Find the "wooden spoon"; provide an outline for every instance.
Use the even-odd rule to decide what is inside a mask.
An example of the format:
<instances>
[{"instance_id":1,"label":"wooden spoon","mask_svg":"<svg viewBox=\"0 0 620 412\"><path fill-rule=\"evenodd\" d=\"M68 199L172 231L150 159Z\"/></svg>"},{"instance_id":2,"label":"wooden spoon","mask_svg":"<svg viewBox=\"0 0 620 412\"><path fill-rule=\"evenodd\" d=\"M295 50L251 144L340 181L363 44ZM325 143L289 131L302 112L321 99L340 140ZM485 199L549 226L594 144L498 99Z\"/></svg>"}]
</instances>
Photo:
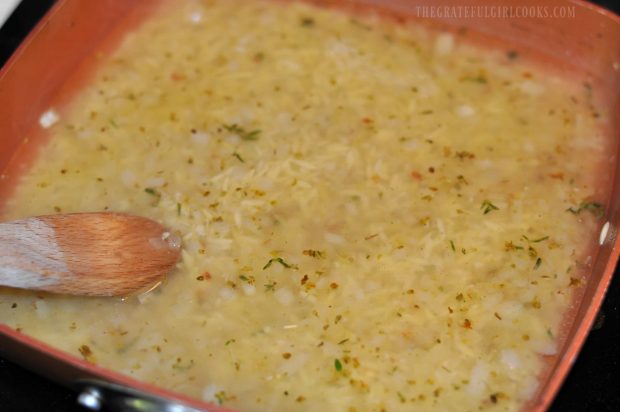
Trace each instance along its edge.
<instances>
[{"instance_id":1,"label":"wooden spoon","mask_svg":"<svg viewBox=\"0 0 620 412\"><path fill-rule=\"evenodd\" d=\"M180 255L180 239L159 224L147 218L118 213L76 213L34 217L0 224L0 286L41 290L55 293L94 296L120 296L127 295L153 285L173 269Z\"/></svg>"}]
</instances>

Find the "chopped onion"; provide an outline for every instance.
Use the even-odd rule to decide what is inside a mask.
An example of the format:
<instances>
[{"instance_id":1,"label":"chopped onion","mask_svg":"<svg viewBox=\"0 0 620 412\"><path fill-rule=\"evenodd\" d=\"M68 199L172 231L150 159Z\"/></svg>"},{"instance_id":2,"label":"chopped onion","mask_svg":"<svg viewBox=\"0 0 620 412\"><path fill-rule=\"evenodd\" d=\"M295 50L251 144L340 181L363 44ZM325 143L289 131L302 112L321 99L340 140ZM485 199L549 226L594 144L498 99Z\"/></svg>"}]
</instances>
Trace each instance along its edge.
<instances>
[{"instance_id":1,"label":"chopped onion","mask_svg":"<svg viewBox=\"0 0 620 412\"><path fill-rule=\"evenodd\" d=\"M443 33L436 37L435 44L435 52L439 55L447 55L453 52L454 46L454 36L449 33Z\"/></svg>"},{"instance_id":2,"label":"chopped onion","mask_svg":"<svg viewBox=\"0 0 620 412\"><path fill-rule=\"evenodd\" d=\"M345 240L342 236L327 232L329 233L325 233L324 237L326 241L327 241L334 244L342 244L346 241Z\"/></svg>"},{"instance_id":3,"label":"chopped onion","mask_svg":"<svg viewBox=\"0 0 620 412\"><path fill-rule=\"evenodd\" d=\"M510 349L504 349L501 353L501 362L505 364L508 368L512 370L515 369L520 366L520 360L518 355L514 350Z\"/></svg>"},{"instance_id":4,"label":"chopped onion","mask_svg":"<svg viewBox=\"0 0 620 412\"><path fill-rule=\"evenodd\" d=\"M234 299L236 296L236 294L234 290L230 288L226 287L220 289L219 294L222 299L226 301Z\"/></svg>"},{"instance_id":5,"label":"chopped onion","mask_svg":"<svg viewBox=\"0 0 620 412\"><path fill-rule=\"evenodd\" d=\"M475 110L472 106L468 105L462 105L457 108L457 113L459 116L464 118L473 116L475 114Z\"/></svg>"},{"instance_id":6,"label":"chopped onion","mask_svg":"<svg viewBox=\"0 0 620 412\"><path fill-rule=\"evenodd\" d=\"M294 299L293 295L288 288L281 288L276 290L275 295L275 296L279 303L283 304L284 305L289 305L293 300Z\"/></svg>"},{"instance_id":7,"label":"chopped onion","mask_svg":"<svg viewBox=\"0 0 620 412\"><path fill-rule=\"evenodd\" d=\"M60 118L58 114L55 110L51 109L50 109L43 113L39 119L40 126L45 129L50 127L59 121Z\"/></svg>"},{"instance_id":8,"label":"chopped onion","mask_svg":"<svg viewBox=\"0 0 620 412\"><path fill-rule=\"evenodd\" d=\"M484 392L486 385L486 381L489 373L486 364L482 362L478 362L474 367L471 373L470 380L467 386L468 393L472 394L477 396Z\"/></svg>"},{"instance_id":9,"label":"chopped onion","mask_svg":"<svg viewBox=\"0 0 620 412\"><path fill-rule=\"evenodd\" d=\"M210 135L208 133L202 132L195 132L197 133L192 133L191 138L193 142L200 144L206 144L208 143L210 139Z\"/></svg>"}]
</instances>

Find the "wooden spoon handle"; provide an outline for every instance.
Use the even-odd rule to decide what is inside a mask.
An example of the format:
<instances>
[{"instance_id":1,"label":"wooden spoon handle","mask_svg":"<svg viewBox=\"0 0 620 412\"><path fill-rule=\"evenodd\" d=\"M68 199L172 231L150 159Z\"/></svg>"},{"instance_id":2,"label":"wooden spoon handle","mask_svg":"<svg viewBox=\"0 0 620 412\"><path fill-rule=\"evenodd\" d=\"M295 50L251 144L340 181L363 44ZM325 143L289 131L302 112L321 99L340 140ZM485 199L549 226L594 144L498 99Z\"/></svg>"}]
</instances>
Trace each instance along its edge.
<instances>
[{"instance_id":1,"label":"wooden spoon handle","mask_svg":"<svg viewBox=\"0 0 620 412\"><path fill-rule=\"evenodd\" d=\"M55 238L55 230L43 220L35 218L0 224L0 285L20 288L49 289L59 282L61 277L68 276L70 272Z\"/></svg>"}]
</instances>

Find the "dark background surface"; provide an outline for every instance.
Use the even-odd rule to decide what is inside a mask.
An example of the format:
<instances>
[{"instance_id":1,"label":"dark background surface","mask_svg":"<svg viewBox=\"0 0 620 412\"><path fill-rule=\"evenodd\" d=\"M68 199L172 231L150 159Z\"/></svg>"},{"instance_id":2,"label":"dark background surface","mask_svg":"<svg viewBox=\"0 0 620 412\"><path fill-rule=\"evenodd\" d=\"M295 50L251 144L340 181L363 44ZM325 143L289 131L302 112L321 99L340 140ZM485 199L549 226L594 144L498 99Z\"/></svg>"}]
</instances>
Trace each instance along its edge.
<instances>
[{"instance_id":1,"label":"dark background surface","mask_svg":"<svg viewBox=\"0 0 620 412\"><path fill-rule=\"evenodd\" d=\"M620 411L620 274L617 270L608 292L596 325L590 334L583 349L552 406L550 411ZM41 411L58 412L86 411L75 404L76 394L42 378L0 357L0 411L13 412L37 412ZM0 64L1 66L55 0L24 0L0 30ZM615 0L595 2L620 14L620 2Z\"/></svg>"}]
</instances>

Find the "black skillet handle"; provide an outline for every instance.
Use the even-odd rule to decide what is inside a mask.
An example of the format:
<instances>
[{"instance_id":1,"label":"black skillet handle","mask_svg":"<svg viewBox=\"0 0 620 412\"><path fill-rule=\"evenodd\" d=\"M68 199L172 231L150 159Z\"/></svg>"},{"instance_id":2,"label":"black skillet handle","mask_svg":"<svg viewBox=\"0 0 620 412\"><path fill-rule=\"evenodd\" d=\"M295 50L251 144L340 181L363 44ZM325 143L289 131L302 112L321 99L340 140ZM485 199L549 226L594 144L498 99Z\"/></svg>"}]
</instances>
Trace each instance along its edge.
<instances>
[{"instance_id":1,"label":"black skillet handle","mask_svg":"<svg viewBox=\"0 0 620 412\"><path fill-rule=\"evenodd\" d=\"M75 383L75 387L79 393L77 403L89 410L97 411L106 410L125 412L210 412L207 410L199 410L184 404L178 401L168 399L143 392L135 389L120 385L102 381L94 380L82 380Z\"/></svg>"}]
</instances>

